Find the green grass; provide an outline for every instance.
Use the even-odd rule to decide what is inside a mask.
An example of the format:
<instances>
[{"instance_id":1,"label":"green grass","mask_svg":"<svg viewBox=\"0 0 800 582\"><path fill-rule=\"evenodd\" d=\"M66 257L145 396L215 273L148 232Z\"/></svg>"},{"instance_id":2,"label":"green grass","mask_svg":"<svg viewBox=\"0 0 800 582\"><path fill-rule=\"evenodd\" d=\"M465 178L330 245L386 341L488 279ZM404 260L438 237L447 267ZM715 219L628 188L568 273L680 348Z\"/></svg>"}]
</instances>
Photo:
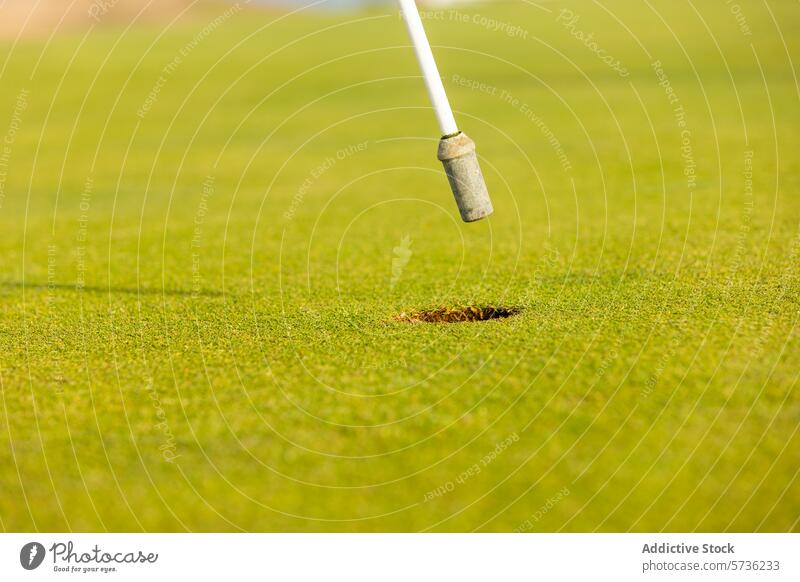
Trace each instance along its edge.
<instances>
[{"instance_id":1,"label":"green grass","mask_svg":"<svg viewBox=\"0 0 800 582\"><path fill-rule=\"evenodd\" d=\"M401 21L389 10L350 14L243 11L202 32L225 7L214 4L174 27L101 28L0 45L0 134L18 117L0 189L0 527L11 530L507 531L800 530L799 347L800 111L796 81L800 42L792 30L800 15L797 3L738 1L752 35L746 36L724 2L594 3L580 0L564 6L581 16L576 25L630 71L620 77L557 21L559 3L476 5L460 9L521 27L516 37L450 16L426 22L459 121L477 143L496 211L490 221L462 225L436 156L436 128ZM400 312L476 304L523 308L510 319L447 325L396 321ZM689 185L676 116L651 62L659 60L684 111L697 181ZM136 115L157 88L143 118ZM752 191L744 176L752 161Z\"/></svg>"}]
</instances>

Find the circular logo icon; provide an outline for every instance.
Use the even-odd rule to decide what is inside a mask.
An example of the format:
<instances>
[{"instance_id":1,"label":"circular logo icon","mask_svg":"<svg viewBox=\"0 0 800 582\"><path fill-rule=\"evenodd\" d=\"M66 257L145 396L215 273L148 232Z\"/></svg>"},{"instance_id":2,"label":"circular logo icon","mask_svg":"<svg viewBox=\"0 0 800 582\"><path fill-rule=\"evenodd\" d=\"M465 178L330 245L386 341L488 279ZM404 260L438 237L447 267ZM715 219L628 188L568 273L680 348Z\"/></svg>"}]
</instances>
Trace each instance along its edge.
<instances>
[{"instance_id":1,"label":"circular logo icon","mask_svg":"<svg viewBox=\"0 0 800 582\"><path fill-rule=\"evenodd\" d=\"M23 546L20 552L20 562L23 568L27 570L33 570L40 566L45 557L45 549L43 545L37 542L30 542Z\"/></svg>"}]
</instances>

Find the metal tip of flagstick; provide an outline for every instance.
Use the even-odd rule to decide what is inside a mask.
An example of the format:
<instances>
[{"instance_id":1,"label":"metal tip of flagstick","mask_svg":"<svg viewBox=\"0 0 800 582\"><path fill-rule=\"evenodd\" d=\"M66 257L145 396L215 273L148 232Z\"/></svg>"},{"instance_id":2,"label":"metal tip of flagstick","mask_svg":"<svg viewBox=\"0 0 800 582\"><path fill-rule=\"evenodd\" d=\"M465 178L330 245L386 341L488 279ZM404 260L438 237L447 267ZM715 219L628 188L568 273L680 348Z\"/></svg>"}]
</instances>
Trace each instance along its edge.
<instances>
[{"instance_id":1,"label":"metal tip of flagstick","mask_svg":"<svg viewBox=\"0 0 800 582\"><path fill-rule=\"evenodd\" d=\"M461 132L455 135L443 137L439 142L438 159L442 161L450 186L459 209L461 217L464 222L473 222L491 215L493 210L487 187L478 162L475 143L465 133Z\"/></svg>"},{"instance_id":2,"label":"metal tip of flagstick","mask_svg":"<svg viewBox=\"0 0 800 582\"><path fill-rule=\"evenodd\" d=\"M493 209L486 185L477 159L475 143L465 134L458 130L451 108L414 0L398 0L422 73L443 136L439 142L438 157L442 162L462 219L466 222L474 222L492 214Z\"/></svg>"}]
</instances>

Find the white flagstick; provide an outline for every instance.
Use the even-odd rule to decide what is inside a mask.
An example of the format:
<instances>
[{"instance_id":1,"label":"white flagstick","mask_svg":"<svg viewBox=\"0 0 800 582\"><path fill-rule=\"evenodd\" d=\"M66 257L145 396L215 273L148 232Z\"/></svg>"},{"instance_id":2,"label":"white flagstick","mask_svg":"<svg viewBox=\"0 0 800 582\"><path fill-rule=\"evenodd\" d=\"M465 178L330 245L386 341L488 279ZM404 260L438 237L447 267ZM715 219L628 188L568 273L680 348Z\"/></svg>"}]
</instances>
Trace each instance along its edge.
<instances>
[{"instance_id":1,"label":"white flagstick","mask_svg":"<svg viewBox=\"0 0 800 582\"><path fill-rule=\"evenodd\" d=\"M436 64L416 5L414 0L398 0L401 8L432 104L438 120L442 136L457 135L458 129Z\"/></svg>"},{"instance_id":2,"label":"white flagstick","mask_svg":"<svg viewBox=\"0 0 800 582\"><path fill-rule=\"evenodd\" d=\"M422 73L439 125L442 137L439 144L438 158L442 161L462 218L466 222L472 222L490 215L493 211L487 188L478 163L474 142L458 129L416 5L414 0L398 0Z\"/></svg>"}]
</instances>

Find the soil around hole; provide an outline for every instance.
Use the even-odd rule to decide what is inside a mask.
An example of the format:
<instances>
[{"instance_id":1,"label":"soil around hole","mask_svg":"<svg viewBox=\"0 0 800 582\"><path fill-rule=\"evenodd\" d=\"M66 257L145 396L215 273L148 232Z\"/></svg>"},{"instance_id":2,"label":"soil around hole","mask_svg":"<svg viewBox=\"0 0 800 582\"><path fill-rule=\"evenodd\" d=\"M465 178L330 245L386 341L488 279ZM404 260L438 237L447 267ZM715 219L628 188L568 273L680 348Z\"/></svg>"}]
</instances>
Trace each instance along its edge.
<instances>
[{"instance_id":1,"label":"soil around hole","mask_svg":"<svg viewBox=\"0 0 800 582\"><path fill-rule=\"evenodd\" d=\"M442 307L428 310L404 312L395 317L396 320L411 323L451 323L484 321L508 318L520 312L521 308L515 307L489 306Z\"/></svg>"}]
</instances>

